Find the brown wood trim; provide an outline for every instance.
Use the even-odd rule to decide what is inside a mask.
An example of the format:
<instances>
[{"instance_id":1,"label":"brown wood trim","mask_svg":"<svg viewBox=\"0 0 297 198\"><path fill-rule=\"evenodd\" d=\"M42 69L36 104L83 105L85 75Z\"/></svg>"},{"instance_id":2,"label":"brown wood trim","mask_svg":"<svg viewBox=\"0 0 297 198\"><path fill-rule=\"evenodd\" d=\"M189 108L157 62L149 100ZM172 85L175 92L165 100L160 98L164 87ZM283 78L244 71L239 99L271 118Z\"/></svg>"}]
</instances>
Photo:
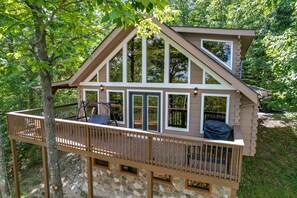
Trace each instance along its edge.
<instances>
[{"instance_id":1,"label":"brown wood trim","mask_svg":"<svg viewBox=\"0 0 297 198\"><path fill-rule=\"evenodd\" d=\"M15 191L16 195L15 193L16 198L20 198L20 194L21 194L20 190L20 186L18 170L17 155L16 144L16 140L13 140L12 138L11 143L12 154L13 162L13 167L14 179Z\"/></svg>"},{"instance_id":2,"label":"brown wood trim","mask_svg":"<svg viewBox=\"0 0 297 198\"><path fill-rule=\"evenodd\" d=\"M149 198L153 198L153 172L151 171L150 170L147 174L147 182L148 190L147 197Z\"/></svg>"},{"instance_id":3,"label":"brown wood trim","mask_svg":"<svg viewBox=\"0 0 297 198\"><path fill-rule=\"evenodd\" d=\"M209 191L208 191L201 189L189 186L188 183L189 179L186 179L185 182L185 189L191 190L194 191L208 195L210 195L212 192L212 185L210 182L209 184L210 186ZM204 183L208 183L209 182L206 182Z\"/></svg>"},{"instance_id":4,"label":"brown wood trim","mask_svg":"<svg viewBox=\"0 0 297 198\"><path fill-rule=\"evenodd\" d=\"M93 174L92 159L93 158L89 157L87 159L87 167L88 183L88 198L93 198Z\"/></svg>"},{"instance_id":5,"label":"brown wood trim","mask_svg":"<svg viewBox=\"0 0 297 198\"><path fill-rule=\"evenodd\" d=\"M73 86L77 85L85 79L101 62L105 60L105 58L115 47L116 46L120 44L126 37L128 35L135 29L134 27L130 27L126 29L118 28L114 29L103 41L95 50L92 54L92 57L85 60L82 64L79 71L74 74L69 80L69 85Z\"/></svg>"},{"instance_id":6,"label":"brown wood trim","mask_svg":"<svg viewBox=\"0 0 297 198\"><path fill-rule=\"evenodd\" d=\"M44 186L45 196L46 198L50 198L50 193L49 178L48 161L47 153L47 149L46 147L42 147L42 151L43 165L44 181Z\"/></svg>"},{"instance_id":7,"label":"brown wood trim","mask_svg":"<svg viewBox=\"0 0 297 198\"><path fill-rule=\"evenodd\" d=\"M111 170L110 166L110 162L108 160L104 160L97 158L91 158L93 159L93 163L94 167L100 168L108 170ZM108 167L96 164L95 161L96 163L96 159L104 161L107 161L108 163Z\"/></svg>"},{"instance_id":8,"label":"brown wood trim","mask_svg":"<svg viewBox=\"0 0 297 198\"><path fill-rule=\"evenodd\" d=\"M132 173L127 171L123 171L122 168L123 165L126 166L133 167L131 166L124 164L119 164L119 173L128 174L126 175L135 176L139 176L139 168L133 166L134 169L135 167L137 169L137 173Z\"/></svg>"},{"instance_id":9,"label":"brown wood trim","mask_svg":"<svg viewBox=\"0 0 297 198\"><path fill-rule=\"evenodd\" d=\"M190 140L180 137L168 137L164 135L150 133L137 130L133 130L124 128L98 125L91 125L87 123L69 121L56 118L57 126L58 149L64 151L77 153L90 158L97 158L138 168L137 173L141 168L147 171L158 172L173 176L217 184L237 189L241 172L242 156L243 147L239 144L230 144L211 142L203 140ZM38 127L42 127L42 133L44 133L43 120L40 116L33 116L24 114L12 113L8 115L9 125L9 131L10 137L34 144L46 146L44 141L39 133L35 133L35 128L32 128L31 123L38 121L42 121ZM221 162L216 162L216 166L220 166L220 171L213 171L204 165L204 169L202 166L194 168L188 164L193 160L201 160L207 163L209 162L213 163L212 158L208 159L202 159L201 149L198 154L198 149L205 145L205 153L212 152L206 150L223 146L228 152L231 148L232 154L230 160L221 153L220 156L215 154L216 158ZM154 150L154 143L159 137L164 139L163 147L168 149L163 153L166 158L172 156L174 159L174 153L169 152L176 143L182 151L175 156L178 161L174 162L164 161L158 161L158 154ZM227 171L227 166L221 167L224 159L226 164L230 164L230 172ZM134 153L135 148L142 149L140 158L135 151ZM193 153L194 158L189 159L189 153ZM105 145L103 150L99 145ZM94 134L90 137L90 131ZM92 139L87 142L88 137ZM182 162L178 166L177 162ZM140 148L136 145L142 145ZM124 149L127 144L128 148ZM196 151L197 155L192 152Z\"/></svg>"},{"instance_id":10,"label":"brown wood trim","mask_svg":"<svg viewBox=\"0 0 297 198\"><path fill-rule=\"evenodd\" d=\"M172 175L173 177L186 178L193 180L196 180L204 182L208 182L214 184L220 185L236 189L239 189L239 183L238 183L234 181L227 180L206 176L208 175L195 174L187 172L185 172L177 170L172 170L162 167L157 167L153 165L141 164L141 169L144 169L148 171L153 171L160 172Z\"/></svg>"},{"instance_id":11,"label":"brown wood trim","mask_svg":"<svg viewBox=\"0 0 297 198\"><path fill-rule=\"evenodd\" d=\"M238 79L231 73L226 69L224 68L211 58L192 44L180 35L178 34L172 29L156 20L154 20L154 24L155 23L160 27L162 32L171 39L195 57L197 58L207 66L213 71L239 90L256 104L258 104L258 97L257 93L256 93L240 80Z\"/></svg>"},{"instance_id":12,"label":"brown wood trim","mask_svg":"<svg viewBox=\"0 0 297 198\"><path fill-rule=\"evenodd\" d=\"M255 30L251 30L245 29L247 30L242 29L218 28L208 28L194 27L176 26L172 26L171 28L175 31L177 32L192 33L208 34L227 35L232 35L236 36L240 35L243 36L249 36L253 37L256 35L256 31Z\"/></svg>"},{"instance_id":13,"label":"brown wood trim","mask_svg":"<svg viewBox=\"0 0 297 198\"><path fill-rule=\"evenodd\" d=\"M34 144L39 146L43 146L46 147L46 143L45 142L41 142L40 140L33 139L29 139L25 137L22 137L13 135L9 135L8 137L13 140L21 141L27 143Z\"/></svg>"},{"instance_id":14,"label":"brown wood trim","mask_svg":"<svg viewBox=\"0 0 297 198\"><path fill-rule=\"evenodd\" d=\"M153 176L154 183L155 182L162 184L168 185L172 185L173 179L172 175L169 175L170 181L166 181L161 179L159 179Z\"/></svg>"},{"instance_id":15,"label":"brown wood trim","mask_svg":"<svg viewBox=\"0 0 297 198\"><path fill-rule=\"evenodd\" d=\"M237 190L232 188L231 187L231 191L230 198L236 198L237 194Z\"/></svg>"}]
</instances>

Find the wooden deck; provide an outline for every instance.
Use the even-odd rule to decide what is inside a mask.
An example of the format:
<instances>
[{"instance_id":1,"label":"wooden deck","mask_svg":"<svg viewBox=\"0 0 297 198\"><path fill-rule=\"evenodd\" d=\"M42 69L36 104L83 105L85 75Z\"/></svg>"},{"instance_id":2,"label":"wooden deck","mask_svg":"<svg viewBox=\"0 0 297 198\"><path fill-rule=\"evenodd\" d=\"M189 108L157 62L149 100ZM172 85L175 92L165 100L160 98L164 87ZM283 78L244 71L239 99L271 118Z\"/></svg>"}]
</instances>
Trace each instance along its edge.
<instances>
[{"instance_id":1,"label":"wooden deck","mask_svg":"<svg viewBox=\"0 0 297 198\"><path fill-rule=\"evenodd\" d=\"M79 154L93 158L99 158L116 162L123 164L131 165L151 171L162 172L170 175L203 181L226 186L234 189L238 189L240 180L243 148L244 144L242 139L238 138L237 128L235 128L235 141L222 141L210 140L194 137L188 137L155 133L138 130L119 127L93 124L89 123L62 119L56 119L57 140L58 149ZM21 112L12 112L7 115L8 121L9 137L13 140L22 141L46 147L45 140L44 117L35 115L29 115L23 111ZM38 114L36 110L32 112Z\"/></svg>"}]
</instances>

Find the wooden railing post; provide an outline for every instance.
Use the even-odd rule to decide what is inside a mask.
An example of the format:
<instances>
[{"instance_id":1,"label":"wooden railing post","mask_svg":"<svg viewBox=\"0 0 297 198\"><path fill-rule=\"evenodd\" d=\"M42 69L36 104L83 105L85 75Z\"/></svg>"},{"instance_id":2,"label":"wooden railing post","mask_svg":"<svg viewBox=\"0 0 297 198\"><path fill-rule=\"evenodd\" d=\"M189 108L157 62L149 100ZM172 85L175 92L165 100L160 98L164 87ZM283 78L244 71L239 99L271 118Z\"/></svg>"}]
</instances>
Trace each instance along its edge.
<instances>
[{"instance_id":1,"label":"wooden railing post","mask_svg":"<svg viewBox=\"0 0 297 198\"><path fill-rule=\"evenodd\" d=\"M153 198L153 173L152 171L148 171L147 174L147 187L148 185L147 193L147 197L149 198Z\"/></svg>"},{"instance_id":2,"label":"wooden railing post","mask_svg":"<svg viewBox=\"0 0 297 198\"><path fill-rule=\"evenodd\" d=\"M42 145L42 149L43 165L44 179L44 183L45 197L48 198L50 197L50 193L49 184L48 164L47 151L46 147L43 147Z\"/></svg>"},{"instance_id":3,"label":"wooden railing post","mask_svg":"<svg viewBox=\"0 0 297 198\"><path fill-rule=\"evenodd\" d=\"M93 168L92 159L91 157L87 157L87 166L88 182L88 198L93 198L93 170L92 172Z\"/></svg>"},{"instance_id":4,"label":"wooden railing post","mask_svg":"<svg viewBox=\"0 0 297 198\"><path fill-rule=\"evenodd\" d=\"M233 188L231 188L231 191L230 198L236 198L237 194L237 190Z\"/></svg>"},{"instance_id":5,"label":"wooden railing post","mask_svg":"<svg viewBox=\"0 0 297 198\"><path fill-rule=\"evenodd\" d=\"M11 140L12 155L13 159L13 168L14 176L15 188L16 198L20 198L20 187L19 178L17 162L16 140L12 139Z\"/></svg>"},{"instance_id":6,"label":"wooden railing post","mask_svg":"<svg viewBox=\"0 0 297 198\"><path fill-rule=\"evenodd\" d=\"M239 155L238 170L238 175L237 182L239 183L241 179L242 164L243 158L243 147L239 147Z\"/></svg>"}]
</instances>

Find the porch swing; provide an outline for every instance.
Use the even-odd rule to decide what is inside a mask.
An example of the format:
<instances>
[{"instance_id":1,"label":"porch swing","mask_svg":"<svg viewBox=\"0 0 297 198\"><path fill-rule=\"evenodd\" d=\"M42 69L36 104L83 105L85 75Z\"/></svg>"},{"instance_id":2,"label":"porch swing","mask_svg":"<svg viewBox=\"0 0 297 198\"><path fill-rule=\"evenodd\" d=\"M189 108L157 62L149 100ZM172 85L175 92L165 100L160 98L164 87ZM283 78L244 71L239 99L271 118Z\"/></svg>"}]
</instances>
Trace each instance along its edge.
<instances>
[{"instance_id":1,"label":"porch swing","mask_svg":"<svg viewBox=\"0 0 297 198\"><path fill-rule=\"evenodd\" d=\"M111 105L112 104L104 102L86 101L81 101L80 105L77 112L77 120L84 120L91 123L98 124L109 125L113 123L115 123L116 126L118 126L117 122L115 118L116 118L112 110ZM89 108L91 108L91 113L88 119L87 110ZM82 115L80 118L81 112L82 110ZM100 112L98 115L98 111Z\"/></svg>"}]
</instances>

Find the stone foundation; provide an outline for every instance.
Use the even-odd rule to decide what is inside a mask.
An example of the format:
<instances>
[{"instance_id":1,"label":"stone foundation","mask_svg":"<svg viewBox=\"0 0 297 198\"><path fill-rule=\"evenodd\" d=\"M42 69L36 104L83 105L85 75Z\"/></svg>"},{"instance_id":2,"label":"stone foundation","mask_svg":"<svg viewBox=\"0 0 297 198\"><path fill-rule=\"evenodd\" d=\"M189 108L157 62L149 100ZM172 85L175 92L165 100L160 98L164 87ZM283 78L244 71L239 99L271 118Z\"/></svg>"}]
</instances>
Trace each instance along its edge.
<instances>
[{"instance_id":1,"label":"stone foundation","mask_svg":"<svg viewBox=\"0 0 297 198\"><path fill-rule=\"evenodd\" d=\"M122 198L127 197L131 198L146 197L147 195L147 179L146 181L147 172L141 168L137 177L124 173L120 172L118 163L110 163L110 169L102 168L96 167L98 166L93 166L93 186L94 196L99 197L105 197ZM185 189L185 178L172 177L172 184L165 184L161 182L154 180L153 191L154 198L163 198L167 197L174 198L194 198L217 197L224 198L230 197L231 189L223 186L212 185L212 190L211 194L206 194L191 190ZM83 185L83 191L87 192L88 188L87 183L88 183L86 163L86 159L82 157Z\"/></svg>"}]
</instances>

